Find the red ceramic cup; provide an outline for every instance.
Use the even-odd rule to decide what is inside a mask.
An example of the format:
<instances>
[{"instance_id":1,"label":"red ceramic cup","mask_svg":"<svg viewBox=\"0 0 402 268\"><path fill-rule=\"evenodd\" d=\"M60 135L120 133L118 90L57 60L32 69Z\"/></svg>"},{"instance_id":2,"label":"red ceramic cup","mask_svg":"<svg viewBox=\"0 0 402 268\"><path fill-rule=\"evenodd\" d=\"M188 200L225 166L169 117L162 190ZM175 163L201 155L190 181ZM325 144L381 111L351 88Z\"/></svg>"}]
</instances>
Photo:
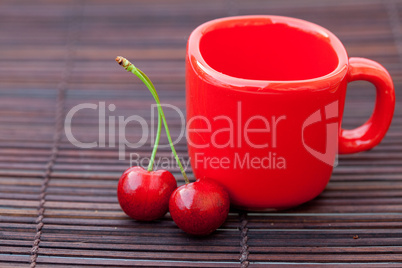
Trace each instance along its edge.
<instances>
[{"instance_id":1,"label":"red ceramic cup","mask_svg":"<svg viewBox=\"0 0 402 268\"><path fill-rule=\"evenodd\" d=\"M343 154L354 153L367 150L377 145L384 136L392 120L395 102L394 88L390 75L379 63L363 58L349 58L344 47L337 37L329 31L315 24L294 18L275 16L238 16L219 19L204 23L193 31L188 41L186 63L187 141L193 171L197 178L211 178L224 185L229 192L233 206L251 210L272 209L282 209L296 206L312 199L322 192L330 179L337 153ZM377 97L373 113L366 123L354 130L345 130L341 128L347 84L356 80L364 80L375 84Z\"/></svg>"}]
</instances>

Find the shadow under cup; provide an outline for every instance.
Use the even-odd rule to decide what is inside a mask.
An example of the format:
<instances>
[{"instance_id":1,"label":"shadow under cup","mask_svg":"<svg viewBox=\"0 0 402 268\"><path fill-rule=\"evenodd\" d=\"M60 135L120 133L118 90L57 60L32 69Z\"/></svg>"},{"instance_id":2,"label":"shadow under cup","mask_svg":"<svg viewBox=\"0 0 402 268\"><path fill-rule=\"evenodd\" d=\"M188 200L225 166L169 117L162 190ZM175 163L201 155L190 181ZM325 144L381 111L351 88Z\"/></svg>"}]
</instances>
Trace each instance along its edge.
<instances>
[{"instance_id":1,"label":"shadow under cup","mask_svg":"<svg viewBox=\"0 0 402 268\"><path fill-rule=\"evenodd\" d=\"M251 210L284 209L299 205L312 199L322 192L330 179L338 149L349 65L347 53L340 41L329 31L317 25L302 20L276 16L241 16L214 20L203 24L194 30L188 40L186 59L186 95L188 151L195 177L213 179L221 184L228 190L233 206Z\"/></svg>"}]
</instances>

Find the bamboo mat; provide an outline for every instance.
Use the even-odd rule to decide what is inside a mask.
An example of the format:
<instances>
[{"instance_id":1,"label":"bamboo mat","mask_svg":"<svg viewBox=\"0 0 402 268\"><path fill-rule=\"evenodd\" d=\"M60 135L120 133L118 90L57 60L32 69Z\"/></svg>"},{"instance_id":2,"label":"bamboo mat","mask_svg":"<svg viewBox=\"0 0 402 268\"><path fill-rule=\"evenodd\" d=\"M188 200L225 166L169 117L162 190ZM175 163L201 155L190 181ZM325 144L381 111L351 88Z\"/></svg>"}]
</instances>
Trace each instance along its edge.
<instances>
[{"instance_id":1,"label":"bamboo mat","mask_svg":"<svg viewBox=\"0 0 402 268\"><path fill-rule=\"evenodd\" d=\"M0 0L0 267L109 267L130 266L233 267L402 267L402 104L400 99L402 79L402 2L373 0L303 1L278 0L272 1L215 1L154 0L148 1L64 0L56 1ZM390 71L396 87L397 103L393 123L384 141L372 151L342 156L325 191L316 199L295 209L277 213L248 213L233 210L224 225L210 236L202 238L188 236L178 229L168 214L161 221L142 223L131 220L120 210L116 196L116 185L121 173L129 166L128 155L133 152L147 158L151 153L150 140L140 148L126 150L126 161L118 160L118 146L82 149L75 147L66 137L64 122L67 113L77 104L116 105L116 111L106 110L106 117L138 114L150 121L150 106L153 102L149 93L139 80L123 71L113 60L119 54L133 60L152 80L160 93L161 100L185 110L185 93L184 60L186 41L193 28L206 21L220 17L245 14L270 14L296 17L314 22L334 32L345 45L350 56L366 57L378 61ZM343 126L349 129L366 121L372 110L375 96L373 85L356 82L349 86ZM82 142L99 142L97 109L83 109L74 117L72 127L76 139ZM180 117L171 111L167 116L175 138L180 134ZM126 140L137 141L141 133L134 123L126 128ZM185 138L176 147L180 156L187 158ZM175 166L172 171L181 185L184 180ZM170 157L169 148L159 150L159 157ZM105 135L106 142L112 136L117 139L117 134Z\"/></svg>"}]
</instances>

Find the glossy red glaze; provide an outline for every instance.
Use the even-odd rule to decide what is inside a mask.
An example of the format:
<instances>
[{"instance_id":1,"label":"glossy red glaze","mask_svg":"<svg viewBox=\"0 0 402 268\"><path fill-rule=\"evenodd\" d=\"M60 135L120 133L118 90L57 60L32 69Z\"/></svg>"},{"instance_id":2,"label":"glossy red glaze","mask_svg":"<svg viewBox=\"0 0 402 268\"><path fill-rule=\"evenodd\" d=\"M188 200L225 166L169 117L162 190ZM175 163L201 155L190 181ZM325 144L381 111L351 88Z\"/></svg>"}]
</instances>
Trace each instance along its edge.
<instances>
[{"instance_id":1,"label":"glossy red glaze","mask_svg":"<svg viewBox=\"0 0 402 268\"><path fill-rule=\"evenodd\" d=\"M122 209L127 215L136 220L143 221L150 221L158 219L165 215L168 210L169 199L171 194L177 187L177 183L173 175L167 170L148 171L142 168L136 166L128 169L124 172L119 181L117 191L117 195L119 203Z\"/></svg>"},{"instance_id":2,"label":"glossy red glaze","mask_svg":"<svg viewBox=\"0 0 402 268\"><path fill-rule=\"evenodd\" d=\"M228 190L233 206L249 209L281 209L296 206L312 199L322 192L330 178L338 148L340 153L353 153L369 149L378 144L384 136L392 119L395 102L393 83L387 71L379 64L366 59L354 58L349 59L345 49L337 37L327 30L315 24L298 19L276 16L243 16L219 19L208 22L195 29L189 38L186 57L186 76L187 138L192 167L196 177L216 180ZM361 127L354 130L341 130L347 83L356 80L367 80L377 87L377 101L372 117Z\"/></svg>"},{"instance_id":3,"label":"glossy red glaze","mask_svg":"<svg viewBox=\"0 0 402 268\"><path fill-rule=\"evenodd\" d=\"M395 96L393 82L387 70L380 64L371 60L363 58L349 58L349 64L348 81L365 80L374 84L376 88L377 96L374 110L370 119L364 125L352 130L347 130L341 129L341 132L339 146L339 152L345 154L358 152L368 150L379 144L386 133L391 123L395 105Z\"/></svg>"},{"instance_id":4,"label":"glossy red glaze","mask_svg":"<svg viewBox=\"0 0 402 268\"><path fill-rule=\"evenodd\" d=\"M197 235L207 235L213 232L225 222L230 208L230 201L229 196L225 189L215 182L207 179L201 179L192 183L186 184L176 189L171 196L169 204L169 210L172 218L179 228L190 234Z\"/></svg>"}]
</instances>

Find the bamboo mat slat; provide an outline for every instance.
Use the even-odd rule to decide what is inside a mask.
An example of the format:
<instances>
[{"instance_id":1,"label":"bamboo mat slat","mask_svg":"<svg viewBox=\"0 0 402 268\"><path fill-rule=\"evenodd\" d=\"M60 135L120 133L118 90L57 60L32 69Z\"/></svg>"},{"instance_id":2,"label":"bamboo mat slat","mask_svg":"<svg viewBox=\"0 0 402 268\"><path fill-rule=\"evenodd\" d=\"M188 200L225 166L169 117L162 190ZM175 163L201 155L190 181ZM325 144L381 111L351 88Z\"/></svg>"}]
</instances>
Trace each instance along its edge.
<instances>
[{"instance_id":1,"label":"bamboo mat slat","mask_svg":"<svg viewBox=\"0 0 402 268\"><path fill-rule=\"evenodd\" d=\"M402 102L400 97L402 84L402 0L340 0L336 1L258 0L153 1L100 0L22 1L2 0L0 4L0 267L243 267L402 267ZM350 56L365 57L378 61L390 71L395 84L397 99L394 120L387 135L380 145L370 151L352 155L342 155L325 191L316 199L291 210L273 213L232 211L224 225L208 237L198 238L186 235L175 225L168 213L163 219L150 223L136 222L127 217L118 206L115 187L121 174L128 167L130 153L137 153L142 159L151 155L151 141L136 149L126 148L125 160L119 160L119 146L111 147L79 149L69 141L63 128L65 114L80 103L113 104L118 108L113 112L107 111L106 116L130 116L134 111L150 123L152 98L141 82L123 72L113 60L119 54L134 60L156 85L162 101L176 106L185 113L185 89L184 58L187 38L194 28L205 21L220 17L247 14L269 14L296 17L314 22L327 28L338 36L344 44ZM374 86L364 82L353 82L348 89L343 126L351 129L363 123L372 112L375 96ZM75 138L82 142L98 141L98 113L86 108L72 122ZM174 139L180 135L181 123L177 113L168 110L167 117ZM136 125L127 125L126 140L138 141L142 134ZM179 156L188 161L186 142L183 137L176 146ZM184 181L176 165L171 170L181 186ZM158 158L171 157L169 148L159 149ZM105 140L118 139L118 133L105 133ZM166 135L162 133L161 142L167 143ZM190 179L194 179L189 166Z\"/></svg>"}]
</instances>

